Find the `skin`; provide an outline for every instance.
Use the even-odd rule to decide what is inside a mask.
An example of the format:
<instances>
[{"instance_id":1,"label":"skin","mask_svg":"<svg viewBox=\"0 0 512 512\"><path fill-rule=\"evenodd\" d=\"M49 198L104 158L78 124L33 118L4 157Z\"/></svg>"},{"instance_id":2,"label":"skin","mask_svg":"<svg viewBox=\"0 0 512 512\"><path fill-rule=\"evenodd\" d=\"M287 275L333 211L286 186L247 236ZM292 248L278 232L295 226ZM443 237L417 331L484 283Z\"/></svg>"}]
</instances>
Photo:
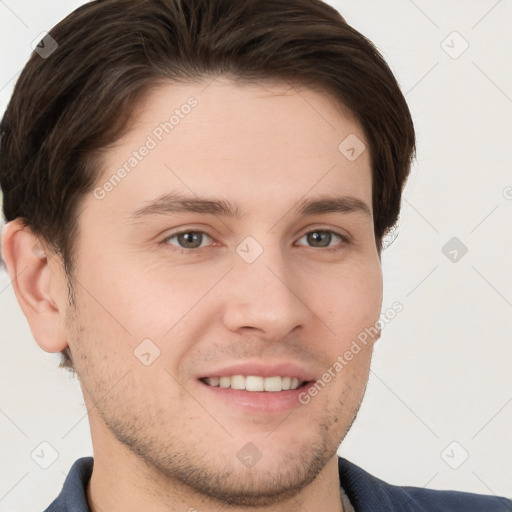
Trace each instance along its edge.
<instances>
[{"instance_id":1,"label":"skin","mask_svg":"<svg viewBox=\"0 0 512 512\"><path fill-rule=\"evenodd\" d=\"M214 81L184 85L164 84L150 91L135 109L129 131L105 152L100 187L171 113L193 95L199 103L103 200L87 193L80 208L74 290L76 308L69 303L66 279L59 256L51 254L19 221L10 222L4 230L2 248L17 296L39 346L50 353L70 347L89 416L95 461L87 495L92 511L241 511L342 510L336 452L357 414L367 385L374 337L315 398L282 414L249 414L213 398L197 381L198 372L238 361L294 361L320 378L360 333L378 320L382 304L382 272L373 230L373 218L360 212L299 215L295 210L302 200L346 194L372 205L371 165L369 151L350 162L337 148L350 133L365 141L361 127L322 92L276 84L241 85L219 77ZM199 213L168 213L129 221L130 214L168 191L223 200L238 204L245 214L239 218ZM249 235L263 248L263 253L250 265L234 249ZM147 338L159 348L161 354L147 367L132 352ZM236 454L250 441L263 455L253 467L245 467ZM204 232L200 248L189 249L182 237L168 237L186 229ZM318 231L333 230L348 236L348 244L335 236L323 243L304 235Z\"/></svg>"}]
</instances>

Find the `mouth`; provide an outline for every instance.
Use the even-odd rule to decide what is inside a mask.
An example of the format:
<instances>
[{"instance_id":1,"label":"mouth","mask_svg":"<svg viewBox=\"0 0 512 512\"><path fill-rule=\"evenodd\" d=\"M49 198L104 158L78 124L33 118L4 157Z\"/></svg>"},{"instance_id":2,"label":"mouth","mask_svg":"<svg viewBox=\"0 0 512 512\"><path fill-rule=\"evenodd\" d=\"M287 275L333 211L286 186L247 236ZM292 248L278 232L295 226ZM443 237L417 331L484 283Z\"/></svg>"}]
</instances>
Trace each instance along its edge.
<instances>
[{"instance_id":1,"label":"mouth","mask_svg":"<svg viewBox=\"0 0 512 512\"><path fill-rule=\"evenodd\" d=\"M213 404L217 403L230 414L255 415L281 414L305 406L310 410L309 400L305 401L303 396L309 392L309 388L316 385L316 377L319 373L319 369L309 368L299 362L291 360L277 360L273 359L257 360L234 360L216 368L211 368L196 376L199 391L207 401Z\"/></svg>"},{"instance_id":2,"label":"mouth","mask_svg":"<svg viewBox=\"0 0 512 512\"><path fill-rule=\"evenodd\" d=\"M232 376L205 377L198 380L211 387L238 390L250 392L266 392L273 393L294 390L304 387L312 381L304 381L296 377L286 376L273 376L267 377L251 375L234 375Z\"/></svg>"},{"instance_id":3,"label":"mouth","mask_svg":"<svg viewBox=\"0 0 512 512\"><path fill-rule=\"evenodd\" d=\"M305 402L301 400L301 396L308 392L308 388L315 385L315 381L310 380L306 381L297 379L299 377L279 376L266 377L250 375L233 375L231 376L214 376L201 378L197 381L203 389L208 402L217 401L229 410L236 413L264 416L269 415L282 414L304 406Z\"/></svg>"}]
</instances>

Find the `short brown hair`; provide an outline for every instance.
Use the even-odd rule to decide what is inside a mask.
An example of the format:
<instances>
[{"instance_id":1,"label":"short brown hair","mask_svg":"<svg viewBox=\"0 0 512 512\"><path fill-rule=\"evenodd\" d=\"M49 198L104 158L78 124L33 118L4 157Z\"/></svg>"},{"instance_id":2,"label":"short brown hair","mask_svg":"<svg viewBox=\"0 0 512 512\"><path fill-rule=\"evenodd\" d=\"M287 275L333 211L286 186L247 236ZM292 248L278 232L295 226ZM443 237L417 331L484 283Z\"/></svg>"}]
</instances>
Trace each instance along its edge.
<instances>
[{"instance_id":1,"label":"short brown hair","mask_svg":"<svg viewBox=\"0 0 512 512\"><path fill-rule=\"evenodd\" d=\"M347 23L337 10L319 0L96 0L79 7L51 30L50 35L58 45L46 59L34 51L20 76L0 126L0 184L4 194L3 211L7 221L18 218L63 258L67 276L72 276L74 258L73 247L77 236L80 198L92 191L99 176L98 151L119 139L138 98L151 86L164 80L187 83L223 74L247 82L275 81L314 87L326 92L351 111L364 130L369 146L372 164L372 195L375 237L380 256L384 236L398 221L402 193L415 150L415 134L408 106L390 69L372 43ZM74 368L67 348L62 353L61 367Z\"/></svg>"}]
</instances>

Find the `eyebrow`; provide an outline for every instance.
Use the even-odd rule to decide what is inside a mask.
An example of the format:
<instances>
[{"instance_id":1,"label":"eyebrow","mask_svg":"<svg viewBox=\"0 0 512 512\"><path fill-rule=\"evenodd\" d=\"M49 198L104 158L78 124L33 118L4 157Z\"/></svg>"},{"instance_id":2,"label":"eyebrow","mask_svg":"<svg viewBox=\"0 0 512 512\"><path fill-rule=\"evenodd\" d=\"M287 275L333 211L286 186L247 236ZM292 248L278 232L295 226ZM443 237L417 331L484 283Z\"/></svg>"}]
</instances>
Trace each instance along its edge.
<instances>
[{"instance_id":1,"label":"eyebrow","mask_svg":"<svg viewBox=\"0 0 512 512\"><path fill-rule=\"evenodd\" d=\"M132 212L127 219L131 222L136 222L147 217L187 212L238 218L243 217L243 212L240 206L221 199L210 199L173 193L162 195L144 206ZM346 214L359 213L371 218L372 214L369 206L363 200L350 196L332 196L313 199L306 199L300 202L293 210L300 215L305 216L333 213L341 213Z\"/></svg>"}]
</instances>

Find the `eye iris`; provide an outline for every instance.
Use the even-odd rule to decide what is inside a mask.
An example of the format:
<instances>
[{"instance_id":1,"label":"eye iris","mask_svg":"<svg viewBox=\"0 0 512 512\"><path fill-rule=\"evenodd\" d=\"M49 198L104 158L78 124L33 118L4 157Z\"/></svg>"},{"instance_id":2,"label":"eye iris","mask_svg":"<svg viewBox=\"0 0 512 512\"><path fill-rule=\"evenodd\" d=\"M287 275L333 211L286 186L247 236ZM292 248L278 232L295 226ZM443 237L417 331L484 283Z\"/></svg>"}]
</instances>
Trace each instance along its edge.
<instances>
[{"instance_id":1,"label":"eye iris","mask_svg":"<svg viewBox=\"0 0 512 512\"><path fill-rule=\"evenodd\" d=\"M316 245L321 247L325 247L329 246L332 236L333 235L329 232L325 231L315 231L308 234L308 243L312 243L313 246L317 242L328 242L321 245Z\"/></svg>"},{"instance_id":2,"label":"eye iris","mask_svg":"<svg viewBox=\"0 0 512 512\"><path fill-rule=\"evenodd\" d=\"M178 235L179 242L182 247L189 248L196 248L200 247L202 240L202 234L198 232L185 232L187 233L182 233Z\"/></svg>"}]
</instances>

